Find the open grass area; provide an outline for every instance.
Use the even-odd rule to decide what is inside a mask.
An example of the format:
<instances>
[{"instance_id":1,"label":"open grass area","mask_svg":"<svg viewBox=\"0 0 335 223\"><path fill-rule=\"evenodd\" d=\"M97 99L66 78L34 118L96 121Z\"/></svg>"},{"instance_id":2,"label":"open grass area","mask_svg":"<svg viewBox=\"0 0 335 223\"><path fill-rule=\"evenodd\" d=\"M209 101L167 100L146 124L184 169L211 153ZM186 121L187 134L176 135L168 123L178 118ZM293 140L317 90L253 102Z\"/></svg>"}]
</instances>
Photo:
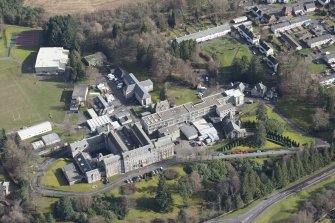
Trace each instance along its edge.
<instances>
[{"instance_id":1,"label":"open grass area","mask_svg":"<svg viewBox=\"0 0 335 223\"><path fill-rule=\"evenodd\" d=\"M61 169L61 168L72 161L66 159L60 158L62 159L59 159L49 168L45 174L41 179L40 183L44 186L48 188L66 191L83 192L93 191L103 187L104 186L102 182L101 181L91 184L85 183L81 183L69 186L67 183L66 179ZM112 180L114 180L118 178L118 176L112 178Z\"/></svg>"},{"instance_id":2,"label":"open grass area","mask_svg":"<svg viewBox=\"0 0 335 223\"><path fill-rule=\"evenodd\" d=\"M68 100L70 95L69 95L63 90L68 86L57 78L49 78L37 77L26 74L22 74L20 65L18 63L11 61L0 61L0 83L3 83L0 89L0 98L1 96L0 105L1 108L0 113L0 126L8 130L13 130L21 127L48 120L58 123L63 122L65 113L64 103ZM48 118L50 113L53 118Z\"/></svg>"},{"instance_id":3,"label":"open grass area","mask_svg":"<svg viewBox=\"0 0 335 223\"><path fill-rule=\"evenodd\" d=\"M242 44L236 40L235 39L227 38L222 38L211 42L207 44L203 45L202 49L211 55L215 58L220 62L221 66L225 68L230 67L235 57L236 58L241 58L244 56L248 57L250 60L251 56L248 47L246 44Z\"/></svg>"},{"instance_id":4,"label":"open grass area","mask_svg":"<svg viewBox=\"0 0 335 223\"><path fill-rule=\"evenodd\" d=\"M312 139L308 137L303 135L290 127L287 125L283 135L288 137L302 145L306 143L311 143ZM257 103L253 103L255 104L249 105L244 111L243 109L243 114L241 118L242 121L255 121L256 119L256 115ZM282 111L280 108L281 113L282 112L290 118L293 118L293 116L289 116L288 114L292 115L292 110L296 110L296 105L292 99L291 103L293 103L289 105L283 102L280 101L283 99L279 99L281 100L277 103L278 106L278 103L284 103L280 105L287 111L287 113ZM268 106L266 106L267 108L267 113L269 118L278 120L279 122L286 123L283 119ZM303 104L299 105L303 107ZM301 114L299 115L303 115L305 114Z\"/></svg>"},{"instance_id":5,"label":"open grass area","mask_svg":"<svg viewBox=\"0 0 335 223\"><path fill-rule=\"evenodd\" d=\"M314 111L313 110L312 105L309 104L305 101L290 97L286 97L280 98L278 102L276 104L276 108L287 117L294 121L298 126L306 130L310 130L312 126L312 116Z\"/></svg>"},{"instance_id":6,"label":"open grass area","mask_svg":"<svg viewBox=\"0 0 335 223\"><path fill-rule=\"evenodd\" d=\"M166 220L171 219L175 219L179 211L179 208L183 205L183 201L181 197L177 192L175 188L175 184L178 180L168 180L167 183L173 192L172 196L174 200L174 208L172 212L164 214L154 211L155 208L154 199L153 199L156 193L155 190L157 186L159 177L155 175L152 180L139 182L135 183L138 191L131 195L124 195L130 199L134 199L136 202L136 207L129 210L129 212L125 220L116 221L117 223L126 222L143 222L148 223L152 221L153 219L158 218ZM197 196L194 196L190 201L190 207L188 207L186 211L192 215L199 214L198 209L198 203L199 201ZM179 174L181 176L185 175L182 165L178 165L170 168L176 170ZM106 193L116 196L121 196L119 188L116 188Z\"/></svg>"},{"instance_id":7,"label":"open grass area","mask_svg":"<svg viewBox=\"0 0 335 223\"><path fill-rule=\"evenodd\" d=\"M259 217L256 221L258 223L276 223L283 222L289 219L293 213L297 212L299 211L299 207L301 203L308 199L312 194L320 190L326 186L326 185L335 183L335 176L332 176L323 181L308 188L302 191L295 195L291 196L288 198L274 205L269 209L264 212L264 214Z\"/></svg>"},{"instance_id":8,"label":"open grass area","mask_svg":"<svg viewBox=\"0 0 335 223\"><path fill-rule=\"evenodd\" d=\"M308 64L309 71L314 74L317 73L321 73L328 69L327 65L320 63L322 64L309 63L311 64Z\"/></svg>"},{"instance_id":9,"label":"open grass area","mask_svg":"<svg viewBox=\"0 0 335 223\"><path fill-rule=\"evenodd\" d=\"M180 86L174 85L176 86L171 86L171 87L167 89L166 95L170 102L175 102L176 105L179 105L184 104L188 102L190 102L197 103L201 101L197 98L197 92L198 91L187 88L183 87L185 86Z\"/></svg>"}]
</instances>

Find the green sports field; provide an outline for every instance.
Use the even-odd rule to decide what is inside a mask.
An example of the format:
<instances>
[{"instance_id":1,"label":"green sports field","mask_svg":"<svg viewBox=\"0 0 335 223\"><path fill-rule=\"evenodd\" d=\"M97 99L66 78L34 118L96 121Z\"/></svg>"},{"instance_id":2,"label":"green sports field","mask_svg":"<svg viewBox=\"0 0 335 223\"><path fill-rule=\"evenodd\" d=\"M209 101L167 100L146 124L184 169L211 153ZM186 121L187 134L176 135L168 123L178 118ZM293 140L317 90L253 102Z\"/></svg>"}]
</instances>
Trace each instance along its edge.
<instances>
[{"instance_id":1,"label":"green sports field","mask_svg":"<svg viewBox=\"0 0 335 223\"><path fill-rule=\"evenodd\" d=\"M14 130L24 126L48 120L58 123L63 122L65 114L64 103L66 99L63 95L64 88L66 88L66 85L56 79L52 80L45 79L43 78L21 73L21 66L17 62L4 60L6 61L0 61L0 81L1 85L0 90L0 127L9 130ZM52 119L48 118L51 113Z\"/></svg>"}]
</instances>

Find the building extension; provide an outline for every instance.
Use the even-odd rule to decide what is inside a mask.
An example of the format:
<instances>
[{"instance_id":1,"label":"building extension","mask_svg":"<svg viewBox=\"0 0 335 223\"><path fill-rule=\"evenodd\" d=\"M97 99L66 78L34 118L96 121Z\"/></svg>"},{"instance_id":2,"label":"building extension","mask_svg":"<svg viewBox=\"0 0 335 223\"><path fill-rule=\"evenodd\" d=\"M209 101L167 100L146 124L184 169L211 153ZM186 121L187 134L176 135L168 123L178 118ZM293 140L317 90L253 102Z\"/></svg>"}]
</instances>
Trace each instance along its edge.
<instances>
[{"instance_id":1,"label":"building extension","mask_svg":"<svg viewBox=\"0 0 335 223\"><path fill-rule=\"evenodd\" d=\"M227 23L225 24L211 28L187 35L180 37L179 37L174 40L178 43L189 40L194 40L198 43L217 38L225 35L232 31L231 30L230 26Z\"/></svg>"},{"instance_id":2,"label":"building extension","mask_svg":"<svg viewBox=\"0 0 335 223\"><path fill-rule=\"evenodd\" d=\"M301 50L302 48L302 46L290 35L286 33L282 33L281 36L282 40L285 42L289 49L297 50Z\"/></svg>"},{"instance_id":3,"label":"building extension","mask_svg":"<svg viewBox=\"0 0 335 223\"><path fill-rule=\"evenodd\" d=\"M36 60L35 67L35 72L39 74L59 74L57 73L65 72L66 66L69 60L69 50L67 50L61 47L41 47L39 50Z\"/></svg>"}]
</instances>

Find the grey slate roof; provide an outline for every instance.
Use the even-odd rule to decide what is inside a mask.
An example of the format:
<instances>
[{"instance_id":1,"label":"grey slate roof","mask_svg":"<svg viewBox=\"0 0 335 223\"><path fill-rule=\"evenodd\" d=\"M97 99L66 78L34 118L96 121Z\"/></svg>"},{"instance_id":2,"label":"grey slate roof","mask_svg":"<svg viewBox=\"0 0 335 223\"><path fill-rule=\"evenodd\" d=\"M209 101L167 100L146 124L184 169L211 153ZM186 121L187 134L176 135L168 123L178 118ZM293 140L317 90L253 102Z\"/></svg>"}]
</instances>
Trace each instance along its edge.
<instances>
[{"instance_id":1,"label":"grey slate roof","mask_svg":"<svg viewBox=\"0 0 335 223\"><path fill-rule=\"evenodd\" d=\"M125 74L123 78L124 78L124 82L125 82L127 86L126 87L127 92L129 90L130 92L133 88L135 92L141 99L151 98L149 97L151 97L149 93L144 89L142 84L146 85L148 84L152 84L152 81L150 80L148 80L140 82L138 80L134 75L135 74L130 73L129 74Z\"/></svg>"},{"instance_id":2,"label":"grey slate roof","mask_svg":"<svg viewBox=\"0 0 335 223\"><path fill-rule=\"evenodd\" d=\"M266 42L262 41L260 41L260 45L263 49L267 51L271 49L271 48Z\"/></svg>"},{"instance_id":3,"label":"grey slate roof","mask_svg":"<svg viewBox=\"0 0 335 223\"><path fill-rule=\"evenodd\" d=\"M197 130L192 126L185 124L180 128L180 129L183 134L188 138L192 138L193 136L197 136L198 134L197 135Z\"/></svg>"},{"instance_id":4,"label":"grey slate roof","mask_svg":"<svg viewBox=\"0 0 335 223\"><path fill-rule=\"evenodd\" d=\"M178 43L182 43L181 42L193 39L194 40L205 37L211 35L221 32L227 31L231 29L230 28L229 24L225 24L205 30L204 30L194 33L184 36L176 38L176 40Z\"/></svg>"},{"instance_id":5,"label":"grey slate roof","mask_svg":"<svg viewBox=\"0 0 335 223\"><path fill-rule=\"evenodd\" d=\"M234 131L242 132L246 132L246 130L244 129L242 129L236 124L232 121L230 121L224 125L223 128L224 131L226 135L229 135L232 131L236 130Z\"/></svg>"}]
</instances>

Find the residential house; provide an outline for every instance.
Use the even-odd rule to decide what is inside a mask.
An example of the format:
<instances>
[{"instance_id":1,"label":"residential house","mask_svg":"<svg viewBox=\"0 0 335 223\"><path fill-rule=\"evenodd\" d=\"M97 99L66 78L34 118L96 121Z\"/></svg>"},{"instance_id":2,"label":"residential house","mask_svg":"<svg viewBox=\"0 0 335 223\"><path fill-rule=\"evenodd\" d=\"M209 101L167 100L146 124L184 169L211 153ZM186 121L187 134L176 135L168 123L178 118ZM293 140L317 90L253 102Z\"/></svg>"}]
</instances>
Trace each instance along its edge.
<instances>
[{"instance_id":1,"label":"residential house","mask_svg":"<svg viewBox=\"0 0 335 223\"><path fill-rule=\"evenodd\" d=\"M325 34L327 35L324 35L312 38L306 40L306 44L311 48L320 47L327 44L333 44L334 42L334 36L329 34Z\"/></svg>"},{"instance_id":2,"label":"residential house","mask_svg":"<svg viewBox=\"0 0 335 223\"><path fill-rule=\"evenodd\" d=\"M322 57L325 62L332 68L334 68L335 66L335 52L331 52L333 53L328 53Z\"/></svg>"},{"instance_id":3,"label":"residential house","mask_svg":"<svg viewBox=\"0 0 335 223\"><path fill-rule=\"evenodd\" d=\"M289 21L286 21L284 22L271 25L271 31L276 34L282 32L286 32L284 31L290 30L294 28L299 27L310 21L310 20L308 17L304 16L299 16L294 18Z\"/></svg>"},{"instance_id":4,"label":"residential house","mask_svg":"<svg viewBox=\"0 0 335 223\"><path fill-rule=\"evenodd\" d=\"M302 48L302 46L290 35L286 33L282 33L281 35L281 39L285 42L289 49L297 50L301 50Z\"/></svg>"},{"instance_id":5,"label":"residential house","mask_svg":"<svg viewBox=\"0 0 335 223\"><path fill-rule=\"evenodd\" d=\"M261 18L263 13L262 13L261 9L260 9L256 6L252 8L251 11L256 17L260 19Z\"/></svg>"},{"instance_id":6,"label":"residential house","mask_svg":"<svg viewBox=\"0 0 335 223\"><path fill-rule=\"evenodd\" d=\"M124 75L124 82L126 86L123 89L124 96L128 99L135 97L140 104L145 107L147 107L152 103L150 94L148 92L152 91L153 89L153 83L150 79L143 81L139 82L137 78L131 73Z\"/></svg>"},{"instance_id":7,"label":"residential house","mask_svg":"<svg viewBox=\"0 0 335 223\"><path fill-rule=\"evenodd\" d=\"M319 3L323 6L325 6L329 4L330 2L330 0L317 0L318 2Z\"/></svg>"},{"instance_id":8,"label":"residential house","mask_svg":"<svg viewBox=\"0 0 335 223\"><path fill-rule=\"evenodd\" d=\"M293 6L293 14L296 16L301 16L305 14L304 7L300 5L297 5Z\"/></svg>"},{"instance_id":9,"label":"residential house","mask_svg":"<svg viewBox=\"0 0 335 223\"><path fill-rule=\"evenodd\" d=\"M274 53L273 49L271 48L269 44L264 41L260 41L260 43L258 47L259 47L260 52L266 55L266 56L273 55Z\"/></svg>"},{"instance_id":10,"label":"residential house","mask_svg":"<svg viewBox=\"0 0 335 223\"><path fill-rule=\"evenodd\" d=\"M278 65L278 61L274 56L270 55L264 58L264 59L269 67L273 69L274 72L277 72Z\"/></svg>"},{"instance_id":11,"label":"residential house","mask_svg":"<svg viewBox=\"0 0 335 223\"><path fill-rule=\"evenodd\" d=\"M292 14L292 8L289 6L284 6L281 12L282 15L285 16L291 16Z\"/></svg>"},{"instance_id":12,"label":"residential house","mask_svg":"<svg viewBox=\"0 0 335 223\"><path fill-rule=\"evenodd\" d=\"M240 25L242 26L238 26L237 29L240 35L247 40L250 44L257 45L258 45L260 40L260 36L259 34L255 34L252 30L252 27L249 28L244 25Z\"/></svg>"},{"instance_id":13,"label":"residential house","mask_svg":"<svg viewBox=\"0 0 335 223\"><path fill-rule=\"evenodd\" d=\"M261 22L269 25L274 23L276 20L276 19L275 15L271 15L264 13L261 19Z\"/></svg>"},{"instance_id":14,"label":"residential house","mask_svg":"<svg viewBox=\"0 0 335 223\"><path fill-rule=\"evenodd\" d=\"M9 187L10 182L4 181L0 181L0 197L4 197L10 194Z\"/></svg>"},{"instance_id":15,"label":"residential house","mask_svg":"<svg viewBox=\"0 0 335 223\"><path fill-rule=\"evenodd\" d=\"M232 85L232 89L240 90L243 94L246 87L244 83L242 82L237 82L233 84Z\"/></svg>"},{"instance_id":16,"label":"residential house","mask_svg":"<svg viewBox=\"0 0 335 223\"><path fill-rule=\"evenodd\" d=\"M315 3L313 2L308 2L310 3L306 3L304 6L304 9L306 13L315 11L316 9Z\"/></svg>"},{"instance_id":17,"label":"residential house","mask_svg":"<svg viewBox=\"0 0 335 223\"><path fill-rule=\"evenodd\" d=\"M251 95L255 97L259 97L263 98L265 95L267 91L267 87L260 82L261 83L259 83L256 85L255 86L251 91Z\"/></svg>"}]
</instances>

